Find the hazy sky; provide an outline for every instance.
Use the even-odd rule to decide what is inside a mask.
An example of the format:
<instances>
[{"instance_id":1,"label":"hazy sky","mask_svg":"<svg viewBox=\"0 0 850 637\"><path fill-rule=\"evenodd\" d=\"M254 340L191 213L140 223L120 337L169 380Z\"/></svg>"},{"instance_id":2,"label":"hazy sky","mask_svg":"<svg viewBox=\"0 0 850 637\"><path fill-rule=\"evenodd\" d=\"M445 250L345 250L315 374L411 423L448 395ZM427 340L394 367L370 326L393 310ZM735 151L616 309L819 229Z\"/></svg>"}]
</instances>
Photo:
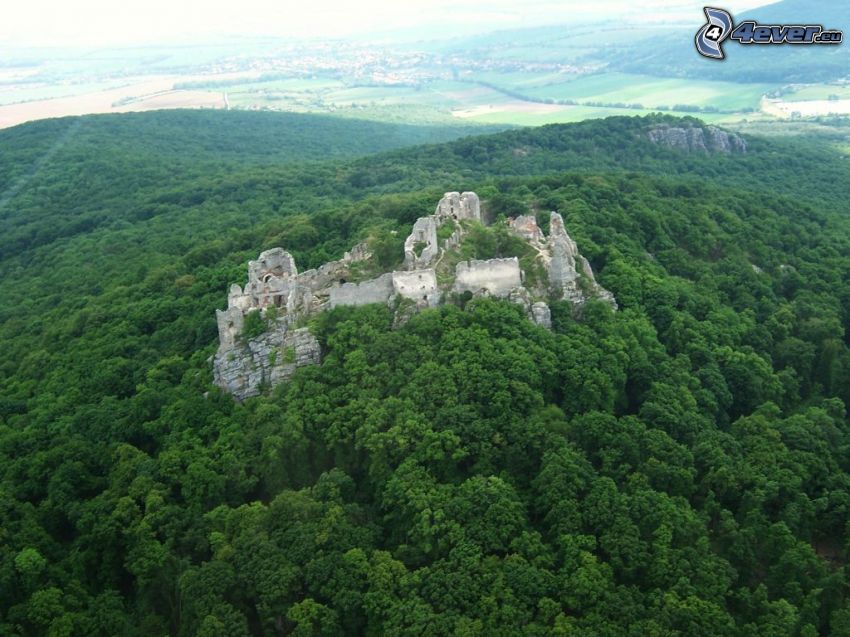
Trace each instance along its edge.
<instances>
[{"instance_id":1,"label":"hazy sky","mask_svg":"<svg viewBox=\"0 0 850 637\"><path fill-rule=\"evenodd\" d=\"M577 18L646 20L651 19L701 19L704 0L572 0L549 1L491 0L313 0L304 3L287 0L7 0L0 16L0 45L105 45L176 41L220 35L253 35L335 37L413 28L419 25L430 27L444 23L452 25L452 33L569 22ZM734 11L764 4L770 0L725 0L721 5Z\"/></svg>"}]
</instances>

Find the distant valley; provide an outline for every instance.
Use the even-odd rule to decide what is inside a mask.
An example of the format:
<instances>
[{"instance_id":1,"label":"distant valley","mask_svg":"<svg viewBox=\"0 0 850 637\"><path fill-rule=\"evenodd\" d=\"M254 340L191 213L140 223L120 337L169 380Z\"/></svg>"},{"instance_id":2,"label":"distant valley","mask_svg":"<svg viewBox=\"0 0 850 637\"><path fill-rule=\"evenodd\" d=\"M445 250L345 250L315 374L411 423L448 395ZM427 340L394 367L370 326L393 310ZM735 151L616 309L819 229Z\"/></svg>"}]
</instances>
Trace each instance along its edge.
<instances>
[{"instance_id":1,"label":"distant valley","mask_svg":"<svg viewBox=\"0 0 850 637\"><path fill-rule=\"evenodd\" d=\"M519 29L437 40L370 44L354 41L288 41L277 39L235 39L175 46L104 49L8 51L0 72L0 128L32 120L67 115L188 108L324 113L342 117L405 123L518 126L577 121L614 115L641 115L653 112L696 115L707 122L735 126L832 117L850 114L850 81L846 46L829 51L791 51L773 46L756 51L735 46L735 59L721 65L698 57L691 39L703 16L696 12L691 22L612 25L596 23ZM763 20L786 20L815 14L835 27L847 27L843 10L832 1L815 8L795 0L786 0L753 12Z\"/></svg>"}]
</instances>

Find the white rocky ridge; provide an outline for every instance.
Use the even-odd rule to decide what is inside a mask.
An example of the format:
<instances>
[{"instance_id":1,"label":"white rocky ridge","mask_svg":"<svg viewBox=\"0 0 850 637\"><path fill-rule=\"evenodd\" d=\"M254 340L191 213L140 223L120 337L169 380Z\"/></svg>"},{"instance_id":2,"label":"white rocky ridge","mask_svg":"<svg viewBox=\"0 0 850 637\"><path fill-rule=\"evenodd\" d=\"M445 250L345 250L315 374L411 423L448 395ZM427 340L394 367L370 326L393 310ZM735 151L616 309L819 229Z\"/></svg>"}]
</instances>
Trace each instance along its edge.
<instances>
[{"instance_id":1,"label":"white rocky ridge","mask_svg":"<svg viewBox=\"0 0 850 637\"><path fill-rule=\"evenodd\" d=\"M532 246L548 281L529 284L517 257L482 260L461 260L455 264L451 283L438 284L437 270L444 258L460 246L470 225L482 222L480 200L474 192L450 192L440 200L433 215L418 218L404 244L404 270L392 271L368 280L352 282L352 268L372 258L365 243L356 246L341 259L299 274L292 255L281 248L268 249L248 264L248 282L244 288L233 284L228 295L228 309L216 311L220 344L214 359L214 380L217 385L240 400L259 394L263 387L275 385L288 379L299 366L320 363L322 349L314 336L298 323L310 315L340 306L379 303L394 305L404 299L406 315L396 314L397 325L412 311L435 307L449 298L464 295L504 298L522 306L529 319L546 328L551 328L551 314L546 300L567 300L579 307L589 298L600 298L616 308L615 297L596 282L589 262L579 254L576 244L567 234L561 215L551 212L547 238L532 215L508 220L509 230ZM246 316L257 311L269 325L265 333L248 339L244 335ZM451 234L440 242L437 231L447 222L453 226ZM443 263L441 273L450 267Z\"/></svg>"},{"instance_id":2,"label":"white rocky ridge","mask_svg":"<svg viewBox=\"0 0 850 637\"><path fill-rule=\"evenodd\" d=\"M704 153L716 153L727 154L747 152L747 143L740 135L712 126L680 126L660 125L650 129L647 133L649 140L656 144L691 153L697 152Z\"/></svg>"}]
</instances>

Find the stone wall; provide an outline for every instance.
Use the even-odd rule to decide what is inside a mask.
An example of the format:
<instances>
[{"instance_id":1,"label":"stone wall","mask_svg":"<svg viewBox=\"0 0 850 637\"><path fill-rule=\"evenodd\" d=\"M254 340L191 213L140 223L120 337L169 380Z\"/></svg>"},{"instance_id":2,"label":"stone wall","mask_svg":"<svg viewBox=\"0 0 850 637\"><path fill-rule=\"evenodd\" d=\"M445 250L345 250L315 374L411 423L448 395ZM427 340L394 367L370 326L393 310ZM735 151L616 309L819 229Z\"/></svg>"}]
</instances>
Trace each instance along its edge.
<instances>
[{"instance_id":1,"label":"stone wall","mask_svg":"<svg viewBox=\"0 0 850 637\"><path fill-rule=\"evenodd\" d=\"M469 291L475 294L484 293L498 297L506 297L514 289L522 286L522 275L517 257L503 259L481 260L472 260L458 263L456 267L456 278L453 291L460 293Z\"/></svg>"},{"instance_id":2,"label":"stone wall","mask_svg":"<svg viewBox=\"0 0 850 637\"><path fill-rule=\"evenodd\" d=\"M405 266L409 269L426 267L431 264L439 251L437 232L438 223L436 217L430 216L417 219L410 234L407 238L404 245L405 259Z\"/></svg>"},{"instance_id":3,"label":"stone wall","mask_svg":"<svg viewBox=\"0 0 850 637\"><path fill-rule=\"evenodd\" d=\"M285 308L287 299L297 276L297 269L292 255L280 248L275 248L261 253L257 260L249 261L248 268L248 283L244 290L244 295L248 297L252 307L264 308L272 305Z\"/></svg>"},{"instance_id":4,"label":"stone wall","mask_svg":"<svg viewBox=\"0 0 850 637\"><path fill-rule=\"evenodd\" d=\"M244 325L244 313L239 307L231 306L226 311L216 310L216 315L219 335L220 347L226 349L234 346L239 335L242 333Z\"/></svg>"},{"instance_id":5,"label":"stone wall","mask_svg":"<svg viewBox=\"0 0 850 637\"><path fill-rule=\"evenodd\" d=\"M251 297L243 292L242 288L237 284L232 284L229 290L228 297L228 308L237 308L244 312L251 308L252 304Z\"/></svg>"},{"instance_id":6,"label":"stone wall","mask_svg":"<svg viewBox=\"0 0 850 637\"><path fill-rule=\"evenodd\" d=\"M329 288L329 305L331 309L343 305L357 306L375 303L387 303L395 294L393 283L393 273L388 273L371 280L358 283L347 283Z\"/></svg>"},{"instance_id":7,"label":"stone wall","mask_svg":"<svg viewBox=\"0 0 850 637\"><path fill-rule=\"evenodd\" d=\"M440 294L437 285L436 274L433 268L419 270L405 271L397 271L392 273L392 280L395 293L403 297L418 302L424 301L431 307L438 305Z\"/></svg>"},{"instance_id":8,"label":"stone wall","mask_svg":"<svg viewBox=\"0 0 850 637\"><path fill-rule=\"evenodd\" d=\"M435 217L447 219L450 218L458 221L468 219L470 220L481 221L480 201L476 193L472 192L466 192L462 193L454 192L447 192L443 197L438 204L435 213Z\"/></svg>"},{"instance_id":9,"label":"stone wall","mask_svg":"<svg viewBox=\"0 0 850 637\"><path fill-rule=\"evenodd\" d=\"M299 287L306 288L315 293L321 292L333 285L338 283L350 276L350 266L355 263L368 260L371 256L366 244L361 243L354 246L351 251L345 253L343 259L326 263L315 269L308 270L298 275L297 282Z\"/></svg>"},{"instance_id":10,"label":"stone wall","mask_svg":"<svg viewBox=\"0 0 850 637\"><path fill-rule=\"evenodd\" d=\"M440 254L440 248L437 231L445 222L451 221L457 224L454 233L445 241L444 248L450 249L459 245L464 232L459 222L466 220L481 221L480 200L475 192L447 192L438 203L434 215L418 218L404 244L405 268L409 270L428 268Z\"/></svg>"},{"instance_id":11,"label":"stone wall","mask_svg":"<svg viewBox=\"0 0 850 637\"><path fill-rule=\"evenodd\" d=\"M508 221L509 227L513 233L529 242L536 243L542 242L545 238L542 231L537 224L536 218L532 215L522 215Z\"/></svg>"}]
</instances>

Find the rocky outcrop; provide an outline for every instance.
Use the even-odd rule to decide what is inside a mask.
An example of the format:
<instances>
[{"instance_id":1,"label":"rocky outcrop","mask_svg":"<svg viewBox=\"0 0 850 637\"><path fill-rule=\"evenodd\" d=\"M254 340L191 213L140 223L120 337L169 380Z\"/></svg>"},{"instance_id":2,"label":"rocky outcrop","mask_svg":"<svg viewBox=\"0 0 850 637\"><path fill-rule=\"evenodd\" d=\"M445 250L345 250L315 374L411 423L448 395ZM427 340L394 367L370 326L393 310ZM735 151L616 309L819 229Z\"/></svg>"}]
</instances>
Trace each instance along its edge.
<instances>
[{"instance_id":1,"label":"rocky outcrop","mask_svg":"<svg viewBox=\"0 0 850 637\"><path fill-rule=\"evenodd\" d=\"M447 222L458 223L464 220L481 221L480 202L477 194L470 192L450 192L444 194L437 206L433 215L418 218L404 244L405 262L406 269L419 269L429 267L438 256L440 249L437 233L438 228ZM449 243L459 244L461 228L458 226Z\"/></svg>"},{"instance_id":2,"label":"rocky outcrop","mask_svg":"<svg viewBox=\"0 0 850 637\"><path fill-rule=\"evenodd\" d=\"M551 312L547 303L540 301L535 301L530 291L524 287L518 287L513 289L508 296L508 300L522 307L528 319L532 321L538 325L547 329L551 329Z\"/></svg>"},{"instance_id":3,"label":"rocky outcrop","mask_svg":"<svg viewBox=\"0 0 850 637\"><path fill-rule=\"evenodd\" d=\"M550 231L547 243L549 254L549 285L558 297L580 306L589 298L599 298L608 302L616 309L616 302L612 294L597 283L590 264L585 257L579 254L577 246L566 231L561 215L553 211L550 216Z\"/></svg>"},{"instance_id":4,"label":"rocky outcrop","mask_svg":"<svg viewBox=\"0 0 850 637\"><path fill-rule=\"evenodd\" d=\"M362 269L353 267L371 259L367 245L357 245L341 259L299 274L293 256L281 248L269 249L248 264L248 281L244 288L234 284L229 289L227 310L218 310L219 348L214 358L214 383L240 400L259 394L265 386L273 386L288 379L298 367L318 363L322 357L319 343L307 328L297 327L306 317L338 307L377 303L391 305L395 310L394 325L401 325L420 309L438 306L447 295L487 296L506 299L521 306L530 320L551 329L551 313L545 299L566 299L578 307L593 296L608 301L616 309L614 296L597 284L588 261L579 253L575 242L568 236L560 214L551 212L549 237L545 236L532 215L521 216L508 222L511 231L525 240L535 253L546 279L528 286L518 257L458 261L449 253L459 247L472 224L481 222L480 201L475 193L446 193L432 215L418 219L405 243L405 269L387 273L365 280L353 280ZM250 333L255 334L258 318L268 328L261 334L246 337L246 325L251 324ZM442 232L443 240L437 232L447 222L453 225L451 233ZM440 265L448 253L450 258Z\"/></svg>"},{"instance_id":5,"label":"rocky outcrop","mask_svg":"<svg viewBox=\"0 0 850 637\"><path fill-rule=\"evenodd\" d=\"M550 232L547 243L550 258L548 272L550 286L565 299L577 302L582 298L582 292L578 285L578 273L576 260L579 255L576 243L570 238L565 229L561 215L553 212L550 218Z\"/></svg>"},{"instance_id":6,"label":"rocky outcrop","mask_svg":"<svg viewBox=\"0 0 850 637\"><path fill-rule=\"evenodd\" d=\"M298 319L332 307L332 290L341 290L350 274L352 264L371 258L365 245L357 245L340 260L299 274L293 256L280 247L265 251L248 263L248 281L244 288L234 284L229 288L227 309L216 311L219 335L219 347L213 361L215 384L240 400L259 394L262 387L275 385L289 378L299 366L319 363L321 354L319 343L307 328L294 328ZM253 312L269 324L266 332L252 338L244 338L245 320ZM387 277L390 291L391 276Z\"/></svg>"},{"instance_id":7,"label":"rocky outcrop","mask_svg":"<svg viewBox=\"0 0 850 637\"><path fill-rule=\"evenodd\" d=\"M404 245L405 259L405 266L409 269L426 267L430 265L436 257L439 251L437 234L438 222L436 216L418 218L413 227L411 233L407 238Z\"/></svg>"},{"instance_id":8,"label":"rocky outcrop","mask_svg":"<svg viewBox=\"0 0 850 637\"><path fill-rule=\"evenodd\" d=\"M508 221L509 226L514 234L530 242L539 244L545 239L544 235L537 223L535 216L531 215L522 215Z\"/></svg>"},{"instance_id":9,"label":"rocky outcrop","mask_svg":"<svg viewBox=\"0 0 850 637\"><path fill-rule=\"evenodd\" d=\"M745 153L747 149L746 141L739 135L713 126L695 126L687 127L663 125L650 129L647 134L650 141L656 144L691 153L721 153L725 154L740 153Z\"/></svg>"},{"instance_id":10,"label":"rocky outcrop","mask_svg":"<svg viewBox=\"0 0 850 637\"><path fill-rule=\"evenodd\" d=\"M598 284L596 280L590 264L579 252L576 244L566 231L562 216L556 212L550 212L549 237L544 235L533 216L522 216L508 222L513 233L527 241L538 253L538 259L545 267L548 279L544 288L539 286L533 290L537 295L569 301L575 306L580 306L592 297L606 301L616 310L617 305L613 295ZM542 309L537 312L542 317Z\"/></svg>"},{"instance_id":11,"label":"rocky outcrop","mask_svg":"<svg viewBox=\"0 0 850 637\"><path fill-rule=\"evenodd\" d=\"M476 193L472 192L466 192L462 193L454 192L450 192L445 194L438 204L434 216L440 219L452 219L457 221L468 220L481 221L480 201Z\"/></svg>"},{"instance_id":12,"label":"rocky outcrop","mask_svg":"<svg viewBox=\"0 0 850 637\"><path fill-rule=\"evenodd\" d=\"M214 383L240 401L259 394L264 386L271 387L289 379L297 368L307 365L318 364L321 360L321 349L318 341L307 328L290 329L285 319L281 323L260 336L249 340L239 341L228 347L220 347L214 359Z\"/></svg>"},{"instance_id":13,"label":"rocky outcrop","mask_svg":"<svg viewBox=\"0 0 850 637\"><path fill-rule=\"evenodd\" d=\"M534 302L531 307L531 319L537 324L547 329L551 329L552 325L551 318L551 312L549 306L543 302Z\"/></svg>"}]
</instances>

